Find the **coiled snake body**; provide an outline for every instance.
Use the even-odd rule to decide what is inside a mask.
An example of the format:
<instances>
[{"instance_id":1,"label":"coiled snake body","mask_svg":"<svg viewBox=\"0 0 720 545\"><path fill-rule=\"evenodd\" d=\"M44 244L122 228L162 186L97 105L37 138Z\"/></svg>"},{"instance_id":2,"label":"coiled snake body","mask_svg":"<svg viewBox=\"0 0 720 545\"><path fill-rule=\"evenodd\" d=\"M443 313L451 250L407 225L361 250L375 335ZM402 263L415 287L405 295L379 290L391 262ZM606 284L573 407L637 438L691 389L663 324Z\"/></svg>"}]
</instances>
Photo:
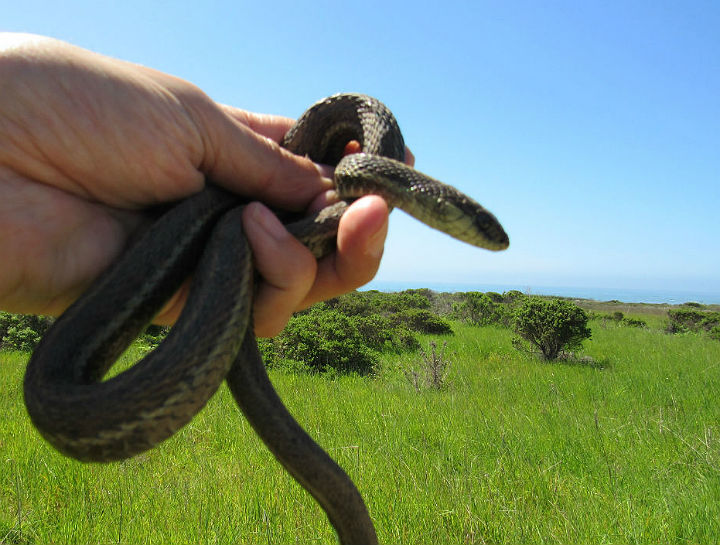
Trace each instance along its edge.
<instances>
[{"instance_id":1,"label":"coiled snake body","mask_svg":"<svg viewBox=\"0 0 720 545\"><path fill-rule=\"evenodd\" d=\"M123 459L145 451L175 433L201 409L225 379L243 413L274 455L302 486L311 493L326 512L343 545L378 543L374 528L359 492L344 471L308 436L287 411L269 382L251 326L253 264L241 226L242 200L210 184L205 190L180 202L159 218L54 324L35 351L27 367L24 388L27 409L36 428L58 450L81 461L105 462ZM345 94L319 101L303 115L285 137L282 145L317 162L337 165L335 174L339 198L350 199L373 192L426 223L474 245L500 251L509 245L507 236L493 215L463 194L404 165L404 142L394 117L384 105L368 96ZM101 383L108 369L184 281L190 269L195 273L184 312L160 346L127 371ZM318 257L332 251L338 222L347 204L342 202L311 217L287 226ZM359 142L364 152L343 157L343 149L350 140Z\"/></svg>"}]
</instances>

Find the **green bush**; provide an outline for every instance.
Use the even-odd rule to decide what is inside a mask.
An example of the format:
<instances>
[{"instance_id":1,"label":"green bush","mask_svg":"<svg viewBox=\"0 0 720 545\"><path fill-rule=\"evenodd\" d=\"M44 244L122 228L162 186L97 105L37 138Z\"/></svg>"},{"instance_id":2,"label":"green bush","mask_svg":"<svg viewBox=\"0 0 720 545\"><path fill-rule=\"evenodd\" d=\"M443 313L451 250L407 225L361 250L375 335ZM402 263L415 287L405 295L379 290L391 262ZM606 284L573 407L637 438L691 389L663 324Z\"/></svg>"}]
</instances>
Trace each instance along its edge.
<instances>
[{"instance_id":1,"label":"green bush","mask_svg":"<svg viewBox=\"0 0 720 545\"><path fill-rule=\"evenodd\" d=\"M514 307L523 302L528 296L518 290L509 290L511 291L504 292L503 295L504 302L509 305Z\"/></svg>"},{"instance_id":2,"label":"green bush","mask_svg":"<svg viewBox=\"0 0 720 545\"><path fill-rule=\"evenodd\" d=\"M340 312L349 316L366 315L373 313L373 297L365 293L359 292L352 292L328 300L323 303L316 304L313 308L322 307Z\"/></svg>"},{"instance_id":3,"label":"green bush","mask_svg":"<svg viewBox=\"0 0 720 545\"><path fill-rule=\"evenodd\" d=\"M42 337L30 327L17 327L13 326L8 329L6 334L2 340L3 347L7 349L14 350L31 352L39 343Z\"/></svg>"},{"instance_id":4,"label":"green bush","mask_svg":"<svg viewBox=\"0 0 720 545\"><path fill-rule=\"evenodd\" d=\"M503 303L505 300L505 296L497 292L493 292L491 291L489 292L485 292L485 295L490 298L493 302L498 303Z\"/></svg>"},{"instance_id":5,"label":"green bush","mask_svg":"<svg viewBox=\"0 0 720 545\"><path fill-rule=\"evenodd\" d=\"M394 324L390 318L374 314L366 316L354 316L350 317L351 322L363 338L365 343L371 348L379 351L388 350L396 352L411 349L413 350L419 348L419 343L410 329L401 324Z\"/></svg>"},{"instance_id":6,"label":"green bush","mask_svg":"<svg viewBox=\"0 0 720 545\"><path fill-rule=\"evenodd\" d=\"M700 322L701 327L707 331L709 331L716 326L720 325L720 312L706 312L704 319Z\"/></svg>"},{"instance_id":7,"label":"green bush","mask_svg":"<svg viewBox=\"0 0 720 545\"><path fill-rule=\"evenodd\" d=\"M410 309L427 309L431 306L427 294L421 290L415 290L396 293L385 293L372 290L363 292L352 292L326 301L324 306L350 316L377 314L386 315Z\"/></svg>"},{"instance_id":8,"label":"green bush","mask_svg":"<svg viewBox=\"0 0 720 545\"><path fill-rule=\"evenodd\" d=\"M150 351L155 349L165 339L171 328L167 326L149 325L142 334L138 337L138 341L143 347L145 351Z\"/></svg>"},{"instance_id":9,"label":"green bush","mask_svg":"<svg viewBox=\"0 0 720 545\"><path fill-rule=\"evenodd\" d=\"M275 366L288 361L299 362L308 370L316 372L332 371L343 373L357 373L363 375L369 374L377 362L377 356L368 346L351 318L338 311L314 308L307 312L293 317L281 334L273 339L261 343L261 352L267 365Z\"/></svg>"},{"instance_id":10,"label":"green bush","mask_svg":"<svg viewBox=\"0 0 720 545\"><path fill-rule=\"evenodd\" d=\"M367 316L353 316L349 317L353 327L355 327L362 337L367 345L374 349L380 350L393 340L393 328L390 322L390 319L384 316L376 315L369 315Z\"/></svg>"},{"instance_id":11,"label":"green bush","mask_svg":"<svg viewBox=\"0 0 720 545\"><path fill-rule=\"evenodd\" d=\"M37 345L44 334L53 323L53 318L43 316L16 314L4 312L0 312L0 348L4 349L13 350L32 351Z\"/></svg>"},{"instance_id":12,"label":"green bush","mask_svg":"<svg viewBox=\"0 0 720 545\"><path fill-rule=\"evenodd\" d=\"M634 327L643 328L647 327L647 322L643 319L624 317L620 322L621 325L628 327Z\"/></svg>"},{"instance_id":13,"label":"green bush","mask_svg":"<svg viewBox=\"0 0 720 545\"><path fill-rule=\"evenodd\" d=\"M449 323L430 310L431 298L438 299L431 290L408 290L400 293L385 293L376 291L352 292L318 304L293 316L283 332L273 339L260 341L259 346L265 362L270 367L281 367L285 369L343 373L348 372L365 374L370 373L378 358L377 352L384 351L400 352L419 349L419 343L413 332L429 334L452 334L452 329Z\"/></svg>"},{"instance_id":14,"label":"green bush","mask_svg":"<svg viewBox=\"0 0 720 545\"><path fill-rule=\"evenodd\" d=\"M704 317L702 312L694 310L684 309L673 309L668 310L669 326L668 330L672 332L697 331L700 323Z\"/></svg>"},{"instance_id":15,"label":"green bush","mask_svg":"<svg viewBox=\"0 0 720 545\"><path fill-rule=\"evenodd\" d=\"M488 295L480 292L468 292L463 294L462 301L454 305L454 313L457 318L465 322L475 325L484 326L501 321L504 314L504 306Z\"/></svg>"},{"instance_id":16,"label":"green bush","mask_svg":"<svg viewBox=\"0 0 720 545\"><path fill-rule=\"evenodd\" d=\"M401 326L411 330L426 334L437 334L441 335L448 334L452 334L452 329L449 323L440 317L427 310L414 308L415 309L407 309L390 315L389 320L394 327Z\"/></svg>"},{"instance_id":17,"label":"green bush","mask_svg":"<svg viewBox=\"0 0 720 545\"><path fill-rule=\"evenodd\" d=\"M603 325L605 325L609 322L617 322L622 319L622 317L617 320L616 321L615 314L605 313L593 311L586 311L588 316L589 320L598 320L603 322Z\"/></svg>"},{"instance_id":18,"label":"green bush","mask_svg":"<svg viewBox=\"0 0 720 545\"><path fill-rule=\"evenodd\" d=\"M679 333L689 331L695 332L702 331L710 331L716 326L720 325L720 312L715 312L692 310L685 308L673 309L668 310L668 316L669 320L668 324L667 331L671 333Z\"/></svg>"},{"instance_id":19,"label":"green bush","mask_svg":"<svg viewBox=\"0 0 720 545\"><path fill-rule=\"evenodd\" d=\"M591 337L591 330L587 327L588 317L584 310L573 303L557 299L547 300L532 297L527 299L513 312L513 324L515 332L533 347L540 351L545 359L552 360L557 358L561 351L577 349L581 347L582 341Z\"/></svg>"},{"instance_id":20,"label":"green bush","mask_svg":"<svg viewBox=\"0 0 720 545\"><path fill-rule=\"evenodd\" d=\"M428 293L424 290L407 290L397 294L397 298L398 302L407 308L426 309L430 309L430 301Z\"/></svg>"}]
</instances>

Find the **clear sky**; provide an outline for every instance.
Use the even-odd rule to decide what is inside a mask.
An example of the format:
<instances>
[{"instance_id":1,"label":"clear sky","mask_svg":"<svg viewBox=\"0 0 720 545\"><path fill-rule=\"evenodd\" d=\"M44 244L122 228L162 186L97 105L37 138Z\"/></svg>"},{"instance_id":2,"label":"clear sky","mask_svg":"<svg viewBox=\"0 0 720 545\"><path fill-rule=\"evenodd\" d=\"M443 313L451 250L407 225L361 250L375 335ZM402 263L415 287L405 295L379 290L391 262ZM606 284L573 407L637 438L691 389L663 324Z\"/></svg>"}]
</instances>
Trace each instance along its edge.
<instances>
[{"instance_id":1,"label":"clear sky","mask_svg":"<svg viewBox=\"0 0 720 545\"><path fill-rule=\"evenodd\" d=\"M5 2L0 13L0 29L49 35L115 57L147 65L193 81L216 100L252 110L297 117L313 101L342 90L375 94L395 112L420 170L464 190L496 214L510 235L510 250L498 254L470 248L395 212L379 281L436 282L702 290L720 293L720 2L596 1L519 2L283 1L43 1Z\"/></svg>"}]
</instances>

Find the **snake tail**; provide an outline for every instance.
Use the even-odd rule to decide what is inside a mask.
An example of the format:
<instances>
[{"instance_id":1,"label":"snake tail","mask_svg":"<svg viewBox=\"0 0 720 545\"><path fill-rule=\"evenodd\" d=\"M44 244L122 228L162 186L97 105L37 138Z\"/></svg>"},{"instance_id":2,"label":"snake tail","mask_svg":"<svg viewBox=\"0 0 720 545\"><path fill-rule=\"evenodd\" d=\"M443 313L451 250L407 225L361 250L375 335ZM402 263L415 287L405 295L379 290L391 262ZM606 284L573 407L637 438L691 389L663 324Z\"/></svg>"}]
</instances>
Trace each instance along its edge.
<instances>
[{"instance_id":1,"label":"snake tail","mask_svg":"<svg viewBox=\"0 0 720 545\"><path fill-rule=\"evenodd\" d=\"M253 428L276 458L302 487L311 494L325 511L339 538L342 545L376 545L377 541L375 530L361 495L349 477L302 428L287 410L272 386L259 353L254 335L250 331L246 336L240 352L227 377L227 383L237 403Z\"/></svg>"}]
</instances>

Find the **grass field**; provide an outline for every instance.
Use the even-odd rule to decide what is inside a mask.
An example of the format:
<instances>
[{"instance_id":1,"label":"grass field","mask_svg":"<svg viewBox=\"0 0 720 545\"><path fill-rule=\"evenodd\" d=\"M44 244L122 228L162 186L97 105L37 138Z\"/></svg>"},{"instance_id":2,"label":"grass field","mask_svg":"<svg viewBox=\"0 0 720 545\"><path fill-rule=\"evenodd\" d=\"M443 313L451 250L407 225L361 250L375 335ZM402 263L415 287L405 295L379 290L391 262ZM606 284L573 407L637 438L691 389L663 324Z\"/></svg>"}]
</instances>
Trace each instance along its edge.
<instances>
[{"instance_id":1,"label":"grass field","mask_svg":"<svg viewBox=\"0 0 720 545\"><path fill-rule=\"evenodd\" d=\"M544 363L513 349L509 330L455 325L456 335L446 338L453 363L447 389L416 392L403 376L402 368L419 361L419 355L386 356L376 379L349 377L328 378L274 372L270 376L292 413L351 475L367 502L382 544L542 543L716 543L720 541L720 343L695 334L671 336L656 329L624 328L592 322L593 336L583 351L598 364ZM289 478L253 434L224 387L186 429L153 451L123 463L87 466L56 454L31 426L22 401L22 378L27 354L2 353L0 365L0 543L31 544L241 543L264 544L336 543L335 536L324 515L305 492Z\"/></svg>"}]
</instances>

